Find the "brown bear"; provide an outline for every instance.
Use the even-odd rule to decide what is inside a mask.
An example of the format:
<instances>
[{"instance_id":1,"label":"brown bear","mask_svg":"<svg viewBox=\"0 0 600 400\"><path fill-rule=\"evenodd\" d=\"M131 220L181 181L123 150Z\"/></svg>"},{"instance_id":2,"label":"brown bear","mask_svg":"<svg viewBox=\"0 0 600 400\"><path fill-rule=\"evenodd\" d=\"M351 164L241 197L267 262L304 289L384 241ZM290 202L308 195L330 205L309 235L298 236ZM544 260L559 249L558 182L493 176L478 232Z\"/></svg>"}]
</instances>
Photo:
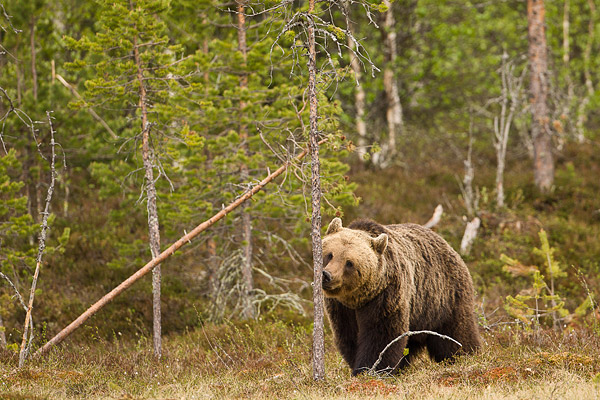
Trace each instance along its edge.
<instances>
[{"instance_id":1,"label":"brown bear","mask_svg":"<svg viewBox=\"0 0 600 400\"><path fill-rule=\"evenodd\" d=\"M430 334L420 334L404 338L396 342L385 351L376 369L381 372L397 373L399 369L408 365L411 358L426 347L431 358L437 361L451 359L460 351L468 353L477 349L481 343L474 311L474 291L471 276L464 262L445 240L431 230L415 224L382 225L370 220L357 220L344 229L341 219L336 218L330 223L323 241L324 267L322 281L325 298L325 305L338 348L354 375L372 368L385 347L400 335L409 331L430 330L450 337L462 344L462 348L452 341Z\"/></svg>"}]
</instances>

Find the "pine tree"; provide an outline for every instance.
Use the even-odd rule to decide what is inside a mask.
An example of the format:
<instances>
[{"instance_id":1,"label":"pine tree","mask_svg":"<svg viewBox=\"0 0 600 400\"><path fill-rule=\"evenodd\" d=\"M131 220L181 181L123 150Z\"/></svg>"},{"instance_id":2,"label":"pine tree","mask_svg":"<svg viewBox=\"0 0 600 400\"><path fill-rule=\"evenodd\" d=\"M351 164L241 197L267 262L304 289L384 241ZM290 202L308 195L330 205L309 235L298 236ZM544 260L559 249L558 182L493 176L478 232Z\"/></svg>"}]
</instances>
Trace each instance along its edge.
<instances>
[{"instance_id":1,"label":"pine tree","mask_svg":"<svg viewBox=\"0 0 600 400\"><path fill-rule=\"evenodd\" d=\"M165 175L165 168L163 164L165 143L173 136L173 120L177 112L170 102L181 86L178 80L181 70L181 46L171 44L165 33L165 25L158 17L166 11L168 4L163 1L145 0L135 2L122 0L117 2L109 1L100 1L102 9L99 20L100 29L95 36L85 36L78 41L67 38L68 43L72 48L89 52L87 60L78 60L68 65L72 68L93 67L96 76L86 82L86 103L80 102L80 106L109 104L125 116L135 117L140 125L132 124L124 129L121 137L125 145L133 140L136 156L141 149L141 159L144 176L143 192L146 198L150 250L153 258L160 254L160 235L156 181ZM158 265L153 271L153 335L154 353L159 358L161 354L161 271Z\"/></svg>"}]
</instances>

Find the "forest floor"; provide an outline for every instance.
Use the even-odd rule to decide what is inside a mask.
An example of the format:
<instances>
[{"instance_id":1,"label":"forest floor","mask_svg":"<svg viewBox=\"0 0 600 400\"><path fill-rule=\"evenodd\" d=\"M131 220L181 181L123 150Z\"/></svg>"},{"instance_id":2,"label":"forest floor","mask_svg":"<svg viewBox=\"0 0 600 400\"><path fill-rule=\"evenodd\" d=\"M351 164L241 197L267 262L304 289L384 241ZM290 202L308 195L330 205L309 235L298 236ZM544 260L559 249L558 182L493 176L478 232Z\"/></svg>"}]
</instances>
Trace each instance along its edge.
<instances>
[{"instance_id":1,"label":"forest floor","mask_svg":"<svg viewBox=\"0 0 600 400\"><path fill-rule=\"evenodd\" d=\"M600 358L600 340L598 335L586 330L557 333L549 331L527 332L512 326L484 333L485 346L478 354L460 357L454 364L435 364L423 355L396 377L361 376L354 378L333 346L331 334L326 337L326 379L321 382L313 382L310 361L311 335L310 322L308 318L297 325L271 321L259 321L248 324L236 323L208 324L184 334L165 338L163 356L158 362L151 353L151 339L144 338L134 341L122 339L118 332L110 342L94 338L86 344L75 344L68 341L45 358L30 361L20 370L16 367L18 355L5 349L0 355L0 399L156 399L253 398L275 399L288 398L345 398L492 399L600 399Z\"/></svg>"}]
</instances>

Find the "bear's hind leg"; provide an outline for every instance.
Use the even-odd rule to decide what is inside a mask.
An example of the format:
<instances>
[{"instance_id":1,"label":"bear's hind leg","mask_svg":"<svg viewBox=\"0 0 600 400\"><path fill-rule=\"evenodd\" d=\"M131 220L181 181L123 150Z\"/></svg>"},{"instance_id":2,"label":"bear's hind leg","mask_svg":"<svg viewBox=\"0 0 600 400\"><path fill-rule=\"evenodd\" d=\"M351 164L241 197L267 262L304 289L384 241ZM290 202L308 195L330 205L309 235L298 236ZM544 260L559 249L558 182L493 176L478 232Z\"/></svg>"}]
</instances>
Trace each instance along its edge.
<instances>
[{"instance_id":1,"label":"bear's hind leg","mask_svg":"<svg viewBox=\"0 0 600 400\"><path fill-rule=\"evenodd\" d=\"M430 357L437 362L441 362L445 360L452 360L455 354L460 350L460 346L453 342L445 338L433 335L429 335L427 339L427 349ZM440 332L436 332L439 333L454 338L452 334L448 334Z\"/></svg>"},{"instance_id":2,"label":"bear's hind leg","mask_svg":"<svg viewBox=\"0 0 600 400\"><path fill-rule=\"evenodd\" d=\"M427 339L427 347L430 357L439 362L446 360L452 360L457 353L471 353L481 346L481 342L476 321L472 311L467 311L448 324L442 327L437 333L448 336L460 343L462 347L458 345L454 342L448 339L433 335L429 335Z\"/></svg>"}]
</instances>

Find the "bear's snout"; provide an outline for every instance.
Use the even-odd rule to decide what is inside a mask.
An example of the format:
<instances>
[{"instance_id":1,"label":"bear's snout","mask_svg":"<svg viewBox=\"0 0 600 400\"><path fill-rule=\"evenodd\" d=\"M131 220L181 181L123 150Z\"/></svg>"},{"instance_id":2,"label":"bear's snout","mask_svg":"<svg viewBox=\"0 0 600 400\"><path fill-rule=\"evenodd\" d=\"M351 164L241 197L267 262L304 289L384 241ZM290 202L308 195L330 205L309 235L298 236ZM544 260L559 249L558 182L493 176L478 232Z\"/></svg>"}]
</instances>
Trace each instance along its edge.
<instances>
[{"instance_id":1,"label":"bear's snout","mask_svg":"<svg viewBox=\"0 0 600 400\"><path fill-rule=\"evenodd\" d=\"M322 287L326 294L331 294L336 291L337 287L336 286L336 281L335 283L334 278L332 275L329 271L323 270L322 279Z\"/></svg>"},{"instance_id":2,"label":"bear's snout","mask_svg":"<svg viewBox=\"0 0 600 400\"><path fill-rule=\"evenodd\" d=\"M325 285L331 282L332 278L331 273L325 270L323 272L322 280L322 284Z\"/></svg>"}]
</instances>

